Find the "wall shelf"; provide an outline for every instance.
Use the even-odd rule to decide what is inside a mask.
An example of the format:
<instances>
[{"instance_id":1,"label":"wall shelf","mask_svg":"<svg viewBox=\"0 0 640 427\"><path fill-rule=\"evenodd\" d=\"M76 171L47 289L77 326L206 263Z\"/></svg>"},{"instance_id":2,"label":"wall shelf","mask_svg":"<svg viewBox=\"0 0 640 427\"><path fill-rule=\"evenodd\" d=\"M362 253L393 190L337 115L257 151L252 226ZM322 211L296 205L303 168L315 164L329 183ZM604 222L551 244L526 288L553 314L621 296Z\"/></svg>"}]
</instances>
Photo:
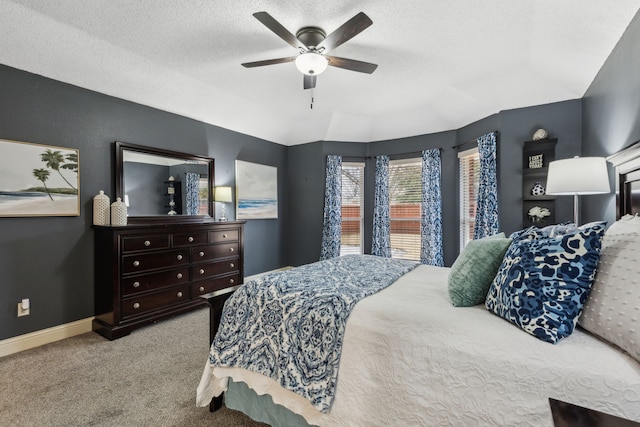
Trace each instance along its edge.
<instances>
[{"instance_id":1,"label":"wall shelf","mask_svg":"<svg viewBox=\"0 0 640 427\"><path fill-rule=\"evenodd\" d=\"M523 148L523 161L522 165L523 169L522 191L523 217L523 228L533 225L541 227L555 223L555 217L556 209L555 196L544 195L532 195L532 190L538 182L546 189L546 182L549 163L555 160L555 147L557 143L557 139L547 139L536 141L525 141ZM550 215L543 218L539 221L533 221L529 215L529 210L535 207L545 208L550 211Z\"/></svg>"}]
</instances>

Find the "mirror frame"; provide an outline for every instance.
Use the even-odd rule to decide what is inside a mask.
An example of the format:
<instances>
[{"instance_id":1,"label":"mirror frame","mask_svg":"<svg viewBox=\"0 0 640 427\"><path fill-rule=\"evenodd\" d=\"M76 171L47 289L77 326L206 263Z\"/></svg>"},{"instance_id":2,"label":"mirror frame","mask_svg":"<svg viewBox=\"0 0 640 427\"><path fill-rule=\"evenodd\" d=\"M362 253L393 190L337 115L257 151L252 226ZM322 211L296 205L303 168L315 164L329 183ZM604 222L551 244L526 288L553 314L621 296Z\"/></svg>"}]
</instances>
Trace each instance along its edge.
<instances>
[{"instance_id":1,"label":"mirror frame","mask_svg":"<svg viewBox=\"0 0 640 427\"><path fill-rule=\"evenodd\" d=\"M128 216L127 222L131 224L160 223L182 223L205 222L214 221L214 203L213 199L214 177L214 159L207 157L169 150L116 141L115 146L115 184L116 196L124 200L124 179L123 172L124 152L129 151L146 154L182 159L186 161L193 160L206 163L208 171L208 215L173 215Z\"/></svg>"}]
</instances>

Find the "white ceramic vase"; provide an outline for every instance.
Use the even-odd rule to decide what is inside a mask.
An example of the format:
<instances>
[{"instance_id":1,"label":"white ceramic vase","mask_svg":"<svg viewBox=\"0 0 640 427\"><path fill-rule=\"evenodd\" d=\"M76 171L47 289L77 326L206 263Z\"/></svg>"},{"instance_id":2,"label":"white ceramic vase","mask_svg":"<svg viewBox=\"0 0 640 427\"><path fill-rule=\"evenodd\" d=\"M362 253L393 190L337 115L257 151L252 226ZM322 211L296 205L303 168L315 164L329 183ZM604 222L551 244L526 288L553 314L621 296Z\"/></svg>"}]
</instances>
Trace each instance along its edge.
<instances>
[{"instance_id":1,"label":"white ceramic vase","mask_svg":"<svg viewBox=\"0 0 640 427\"><path fill-rule=\"evenodd\" d=\"M127 225L127 209L125 203L118 197L116 201L111 204L111 225L118 226Z\"/></svg>"},{"instance_id":2,"label":"white ceramic vase","mask_svg":"<svg viewBox=\"0 0 640 427\"><path fill-rule=\"evenodd\" d=\"M110 225L110 198L106 195L105 195L103 190L100 190L98 195L93 198L93 225Z\"/></svg>"}]
</instances>

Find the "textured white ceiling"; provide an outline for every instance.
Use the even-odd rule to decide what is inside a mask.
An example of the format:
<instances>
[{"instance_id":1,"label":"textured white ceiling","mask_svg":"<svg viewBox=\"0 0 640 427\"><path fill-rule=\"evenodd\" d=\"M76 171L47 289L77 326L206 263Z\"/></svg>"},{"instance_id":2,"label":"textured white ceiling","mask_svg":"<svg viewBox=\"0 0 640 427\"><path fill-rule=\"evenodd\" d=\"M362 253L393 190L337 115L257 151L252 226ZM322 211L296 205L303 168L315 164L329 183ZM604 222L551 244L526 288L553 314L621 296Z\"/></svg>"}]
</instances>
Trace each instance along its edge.
<instances>
[{"instance_id":1,"label":"textured white ceiling","mask_svg":"<svg viewBox=\"0 0 640 427\"><path fill-rule=\"evenodd\" d=\"M281 144L290 145L321 140L370 142L455 129L502 110L581 98L640 6L638 0L455 0L377 0L269 1L243 0L0 0L0 63L110 95L126 99ZM252 13L265 10L292 33L305 26L319 26L329 33L362 10L374 21L372 26L330 53L380 65L371 75L331 67L319 77L314 91L302 89L302 76L291 63L248 69L240 63L295 55L296 51L253 17Z\"/></svg>"}]
</instances>

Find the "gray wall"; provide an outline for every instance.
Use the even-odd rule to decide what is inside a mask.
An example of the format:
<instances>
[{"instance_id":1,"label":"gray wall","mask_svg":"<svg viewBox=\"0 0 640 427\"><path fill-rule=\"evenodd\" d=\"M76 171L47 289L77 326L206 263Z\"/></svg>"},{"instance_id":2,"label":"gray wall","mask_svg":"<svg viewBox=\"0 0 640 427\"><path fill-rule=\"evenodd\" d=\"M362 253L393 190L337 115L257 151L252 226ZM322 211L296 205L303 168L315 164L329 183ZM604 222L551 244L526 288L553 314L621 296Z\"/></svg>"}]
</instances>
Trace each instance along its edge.
<instances>
[{"instance_id":1,"label":"gray wall","mask_svg":"<svg viewBox=\"0 0 640 427\"><path fill-rule=\"evenodd\" d=\"M538 106L504 111L499 114L499 128L500 132L499 147L499 195L501 228L508 233L522 227L522 149L524 141L530 141L534 132L539 128L543 128L550 132L550 137L558 139L555 151L555 159L561 159L580 155L581 139L581 100L574 100ZM569 196L559 196L556 201L556 222L573 221L573 199Z\"/></svg>"},{"instance_id":2,"label":"gray wall","mask_svg":"<svg viewBox=\"0 0 640 427\"><path fill-rule=\"evenodd\" d=\"M246 224L245 243L245 274L253 274L285 265L284 228L287 219L288 195L286 188L287 152L286 147L165 112L51 80L0 65L0 138L80 149L80 181L81 213L80 217L54 217L0 218L0 340L93 316L93 258L92 199L102 188L108 196L114 197L113 162L113 141L121 141L201 155L215 158L215 180L218 185L235 184L234 159L251 161L278 167L279 191L279 220L251 220ZM31 315L17 318L17 303L23 298L31 298ZM234 207L228 206L227 217L235 217Z\"/></svg>"},{"instance_id":3,"label":"gray wall","mask_svg":"<svg viewBox=\"0 0 640 427\"><path fill-rule=\"evenodd\" d=\"M322 235L324 196L325 170L325 156L331 154L341 155L347 157L363 158L367 156L368 144L332 142L318 142L289 147L288 152L288 173L289 217L288 230L286 238L288 251L287 259L290 265L298 265L318 261L320 254Z\"/></svg>"},{"instance_id":4,"label":"gray wall","mask_svg":"<svg viewBox=\"0 0 640 427\"><path fill-rule=\"evenodd\" d=\"M624 34L583 97L583 156L607 156L614 153L640 139L640 12L638 12ZM610 222L615 221L614 171L610 173L612 193L608 195L581 196L582 214L585 221L604 219Z\"/></svg>"}]
</instances>

